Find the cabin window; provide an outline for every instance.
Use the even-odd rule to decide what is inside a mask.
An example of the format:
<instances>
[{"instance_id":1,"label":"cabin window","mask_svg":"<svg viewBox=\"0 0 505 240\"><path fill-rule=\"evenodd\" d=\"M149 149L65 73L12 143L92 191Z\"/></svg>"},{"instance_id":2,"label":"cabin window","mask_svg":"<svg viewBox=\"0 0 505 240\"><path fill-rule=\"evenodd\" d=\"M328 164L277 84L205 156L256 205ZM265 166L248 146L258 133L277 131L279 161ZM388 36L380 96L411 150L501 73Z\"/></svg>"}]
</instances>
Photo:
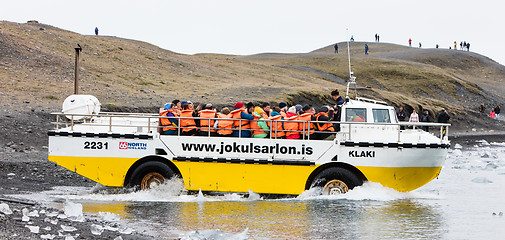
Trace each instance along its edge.
<instances>
[{"instance_id":1,"label":"cabin window","mask_svg":"<svg viewBox=\"0 0 505 240\"><path fill-rule=\"evenodd\" d=\"M373 116L375 124L376 123L391 123L391 120L388 109L372 109Z\"/></svg>"},{"instance_id":2,"label":"cabin window","mask_svg":"<svg viewBox=\"0 0 505 240\"><path fill-rule=\"evenodd\" d=\"M366 108L346 108L346 121L349 122L365 122L366 118Z\"/></svg>"}]
</instances>

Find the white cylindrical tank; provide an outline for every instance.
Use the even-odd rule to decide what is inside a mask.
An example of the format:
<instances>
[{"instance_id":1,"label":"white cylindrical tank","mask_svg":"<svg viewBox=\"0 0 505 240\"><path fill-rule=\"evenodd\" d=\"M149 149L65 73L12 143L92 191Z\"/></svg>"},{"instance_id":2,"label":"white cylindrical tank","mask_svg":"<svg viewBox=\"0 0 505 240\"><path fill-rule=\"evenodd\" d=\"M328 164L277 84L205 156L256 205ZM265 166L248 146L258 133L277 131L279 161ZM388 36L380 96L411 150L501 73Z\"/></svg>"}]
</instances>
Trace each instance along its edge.
<instances>
[{"instance_id":1,"label":"white cylindrical tank","mask_svg":"<svg viewBox=\"0 0 505 240\"><path fill-rule=\"evenodd\" d=\"M94 96L90 95L71 95L64 100L62 108L62 111L64 114L98 114L100 111L100 103L98 99ZM74 116L74 120L79 120L87 116ZM65 116L70 119L72 116L67 115Z\"/></svg>"}]
</instances>

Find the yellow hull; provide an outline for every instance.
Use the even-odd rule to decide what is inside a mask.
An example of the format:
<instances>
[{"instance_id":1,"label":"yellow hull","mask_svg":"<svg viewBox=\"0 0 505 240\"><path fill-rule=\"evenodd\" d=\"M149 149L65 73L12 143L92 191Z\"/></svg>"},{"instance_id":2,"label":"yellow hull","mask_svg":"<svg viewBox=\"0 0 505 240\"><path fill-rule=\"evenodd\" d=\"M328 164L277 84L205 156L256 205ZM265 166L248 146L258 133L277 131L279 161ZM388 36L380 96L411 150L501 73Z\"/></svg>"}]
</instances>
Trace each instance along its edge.
<instances>
[{"instance_id":1,"label":"yellow hull","mask_svg":"<svg viewBox=\"0 0 505 240\"><path fill-rule=\"evenodd\" d=\"M258 193L287 194L297 195L303 193L307 181L311 173L321 165L309 166L271 165L224 163L196 162L173 161L183 177L184 183L187 190L217 191L224 192L247 192L251 190ZM49 156L49 160L57 164L105 186L122 187L128 170L139 159L135 158L93 157L79 157ZM438 176L442 167L374 167L356 166L369 181L376 182L399 191L409 191L419 188Z\"/></svg>"}]
</instances>

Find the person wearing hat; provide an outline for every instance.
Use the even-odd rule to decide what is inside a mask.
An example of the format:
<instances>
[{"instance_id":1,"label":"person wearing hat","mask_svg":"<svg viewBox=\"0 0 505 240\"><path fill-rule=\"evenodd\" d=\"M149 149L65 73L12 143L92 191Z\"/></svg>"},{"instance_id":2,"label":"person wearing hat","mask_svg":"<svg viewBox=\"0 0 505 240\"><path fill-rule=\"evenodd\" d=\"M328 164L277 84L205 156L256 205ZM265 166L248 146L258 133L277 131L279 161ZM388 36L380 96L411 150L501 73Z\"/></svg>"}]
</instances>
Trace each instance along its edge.
<instances>
[{"instance_id":1,"label":"person wearing hat","mask_svg":"<svg viewBox=\"0 0 505 240\"><path fill-rule=\"evenodd\" d=\"M255 118L250 114L248 114L245 106L243 102L238 102L235 104L235 108L236 109L231 112L233 120L234 119L238 119L234 121L234 127L233 136L238 137L246 138L251 136L250 128L250 124L249 120L253 120ZM237 120L240 119L242 120Z\"/></svg>"},{"instance_id":2,"label":"person wearing hat","mask_svg":"<svg viewBox=\"0 0 505 240\"><path fill-rule=\"evenodd\" d=\"M250 122L251 129L252 133L251 133L253 138L264 138L268 136L269 128L263 117L263 111L261 107L256 106L252 114L254 118L254 120Z\"/></svg>"},{"instance_id":3,"label":"person wearing hat","mask_svg":"<svg viewBox=\"0 0 505 240\"><path fill-rule=\"evenodd\" d=\"M164 109L160 113L160 125L163 126L160 133L163 135L176 135L178 134L177 127L178 120L176 119L177 113L174 108L175 105L171 104L172 103L168 103L164 105Z\"/></svg>"},{"instance_id":4,"label":"person wearing hat","mask_svg":"<svg viewBox=\"0 0 505 240\"><path fill-rule=\"evenodd\" d=\"M299 130L299 126L298 122L294 122L298 120L298 118L297 111L295 106L293 106L289 108L285 118L283 119L287 122L284 122L284 128L286 136L286 139L299 139L300 137Z\"/></svg>"},{"instance_id":5,"label":"person wearing hat","mask_svg":"<svg viewBox=\"0 0 505 240\"><path fill-rule=\"evenodd\" d=\"M314 134L314 139L322 140L335 133L334 123L321 123L326 121L330 122L333 117L334 109L327 106L323 106L318 114L316 114L315 119L316 121L320 121L322 122L317 122L315 125L318 132Z\"/></svg>"}]
</instances>

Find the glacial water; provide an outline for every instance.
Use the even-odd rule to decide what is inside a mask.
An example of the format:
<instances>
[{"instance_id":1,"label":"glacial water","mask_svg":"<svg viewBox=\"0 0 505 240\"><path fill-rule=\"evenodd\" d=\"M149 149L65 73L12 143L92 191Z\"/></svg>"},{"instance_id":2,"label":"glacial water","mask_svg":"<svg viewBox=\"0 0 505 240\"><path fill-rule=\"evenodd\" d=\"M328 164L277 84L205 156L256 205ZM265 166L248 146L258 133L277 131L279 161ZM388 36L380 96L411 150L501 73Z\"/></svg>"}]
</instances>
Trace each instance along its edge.
<instances>
[{"instance_id":1,"label":"glacial water","mask_svg":"<svg viewBox=\"0 0 505 240\"><path fill-rule=\"evenodd\" d=\"M116 218L136 231L148 234L157 239L171 239L175 238L188 239L504 239L505 231L505 143L482 140L461 140L453 142L453 146L439 177L421 188L409 193L398 192L375 183L366 183L344 195L336 196L317 196L314 191L307 191L297 197L271 200L262 198L253 192L246 197L236 194L217 196L197 194L189 195L180 193L182 186L179 181L172 181L149 191L130 193L112 193L108 191L75 187L59 187L47 192L34 193L22 196L61 208L70 201L82 204L85 215L106 216Z\"/></svg>"}]
</instances>

